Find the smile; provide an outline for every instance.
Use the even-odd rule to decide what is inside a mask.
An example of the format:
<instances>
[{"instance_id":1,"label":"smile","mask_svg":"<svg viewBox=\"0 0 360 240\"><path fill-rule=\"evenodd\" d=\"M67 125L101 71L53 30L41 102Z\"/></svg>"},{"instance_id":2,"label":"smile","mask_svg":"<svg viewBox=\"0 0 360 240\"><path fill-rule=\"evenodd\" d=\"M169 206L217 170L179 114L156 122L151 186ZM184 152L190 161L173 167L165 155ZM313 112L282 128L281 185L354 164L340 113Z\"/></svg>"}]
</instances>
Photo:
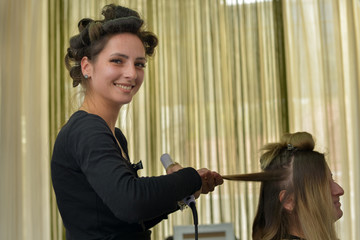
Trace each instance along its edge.
<instances>
[{"instance_id":1,"label":"smile","mask_svg":"<svg viewBox=\"0 0 360 240\"><path fill-rule=\"evenodd\" d=\"M132 88L132 86L127 86L119 84L114 83L114 85L123 89L127 90L131 90Z\"/></svg>"}]
</instances>

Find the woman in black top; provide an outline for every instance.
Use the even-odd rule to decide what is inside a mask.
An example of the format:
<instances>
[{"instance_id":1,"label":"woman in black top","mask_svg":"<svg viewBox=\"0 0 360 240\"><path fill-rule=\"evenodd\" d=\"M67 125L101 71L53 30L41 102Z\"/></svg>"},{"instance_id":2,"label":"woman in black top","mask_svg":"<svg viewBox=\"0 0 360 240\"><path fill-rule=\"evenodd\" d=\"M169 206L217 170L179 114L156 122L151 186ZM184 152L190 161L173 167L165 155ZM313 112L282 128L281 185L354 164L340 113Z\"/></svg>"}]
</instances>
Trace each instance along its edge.
<instances>
[{"instance_id":1,"label":"woman in black top","mask_svg":"<svg viewBox=\"0 0 360 240\"><path fill-rule=\"evenodd\" d=\"M55 142L51 164L52 179L58 205L66 231L66 239L150 239L150 229L173 212L179 209L178 201L193 193L197 197L202 193L207 193L223 182L222 178L218 173L205 169L182 168L178 163L169 167L165 176L139 178L129 159L126 139L120 130L115 126L121 106L130 102L140 87L143 81L146 56L152 55L157 44L157 38L153 33L142 30L143 21L137 12L127 8L110 4L103 8L104 20L82 19L79 23L79 34L71 38L65 62L72 78L74 87L80 84L86 89L84 101L78 112L74 113L60 131Z\"/></svg>"}]
</instances>

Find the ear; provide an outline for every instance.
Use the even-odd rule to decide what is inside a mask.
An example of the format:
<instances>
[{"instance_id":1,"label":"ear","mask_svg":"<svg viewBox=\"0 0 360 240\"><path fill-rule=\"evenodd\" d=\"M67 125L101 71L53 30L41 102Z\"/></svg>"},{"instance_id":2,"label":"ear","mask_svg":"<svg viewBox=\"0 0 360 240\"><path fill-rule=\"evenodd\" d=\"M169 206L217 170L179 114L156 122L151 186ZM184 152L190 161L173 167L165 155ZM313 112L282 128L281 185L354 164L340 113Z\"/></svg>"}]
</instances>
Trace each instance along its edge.
<instances>
[{"instance_id":1,"label":"ear","mask_svg":"<svg viewBox=\"0 0 360 240\"><path fill-rule=\"evenodd\" d=\"M88 58L88 56L87 58L86 56L81 59L81 66L82 74L91 77L92 71L92 64Z\"/></svg>"},{"instance_id":2,"label":"ear","mask_svg":"<svg viewBox=\"0 0 360 240\"><path fill-rule=\"evenodd\" d=\"M286 194L286 190L282 190L279 194L279 201L281 202L283 206L287 211L291 213L293 211L295 204L294 198L294 194L293 193L289 195Z\"/></svg>"}]
</instances>

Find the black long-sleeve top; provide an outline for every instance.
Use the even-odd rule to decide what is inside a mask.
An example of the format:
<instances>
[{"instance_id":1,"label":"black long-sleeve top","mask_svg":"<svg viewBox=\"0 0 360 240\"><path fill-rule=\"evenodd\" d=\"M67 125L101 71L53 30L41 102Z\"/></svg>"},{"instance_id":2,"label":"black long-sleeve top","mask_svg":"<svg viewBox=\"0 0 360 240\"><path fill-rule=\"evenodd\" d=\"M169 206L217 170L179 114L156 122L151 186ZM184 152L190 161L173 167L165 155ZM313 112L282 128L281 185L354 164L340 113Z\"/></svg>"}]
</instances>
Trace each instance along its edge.
<instances>
[{"instance_id":1,"label":"black long-sleeve top","mask_svg":"<svg viewBox=\"0 0 360 240\"><path fill-rule=\"evenodd\" d=\"M192 168L185 168L172 174L155 177L139 177L129 161L123 157L115 138L107 124L101 117L82 111L76 111L58 134L54 147L51 164L51 176L58 206L66 231L67 240L96 239L149 239L149 229L178 209L177 202L201 188L201 179L196 170ZM116 128L115 133L117 139L128 158L127 142L120 130Z\"/></svg>"}]
</instances>

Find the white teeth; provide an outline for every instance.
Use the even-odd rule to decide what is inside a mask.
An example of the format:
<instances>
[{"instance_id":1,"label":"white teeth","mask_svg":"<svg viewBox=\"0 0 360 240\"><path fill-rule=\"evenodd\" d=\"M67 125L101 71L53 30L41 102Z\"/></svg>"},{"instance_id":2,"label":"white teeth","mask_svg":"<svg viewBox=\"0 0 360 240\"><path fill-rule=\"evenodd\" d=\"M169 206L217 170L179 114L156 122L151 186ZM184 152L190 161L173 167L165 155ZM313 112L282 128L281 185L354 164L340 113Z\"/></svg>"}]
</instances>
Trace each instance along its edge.
<instances>
[{"instance_id":1,"label":"white teeth","mask_svg":"<svg viewBox=\"0 0 360 240\"><path fill-rule=\"evenodd\" d=\"M120 84L116 84L115 82L115 86L122 88L126 90L131 90L132 88L132 86L125 86Z\"/></svg>"}]
</instances>

